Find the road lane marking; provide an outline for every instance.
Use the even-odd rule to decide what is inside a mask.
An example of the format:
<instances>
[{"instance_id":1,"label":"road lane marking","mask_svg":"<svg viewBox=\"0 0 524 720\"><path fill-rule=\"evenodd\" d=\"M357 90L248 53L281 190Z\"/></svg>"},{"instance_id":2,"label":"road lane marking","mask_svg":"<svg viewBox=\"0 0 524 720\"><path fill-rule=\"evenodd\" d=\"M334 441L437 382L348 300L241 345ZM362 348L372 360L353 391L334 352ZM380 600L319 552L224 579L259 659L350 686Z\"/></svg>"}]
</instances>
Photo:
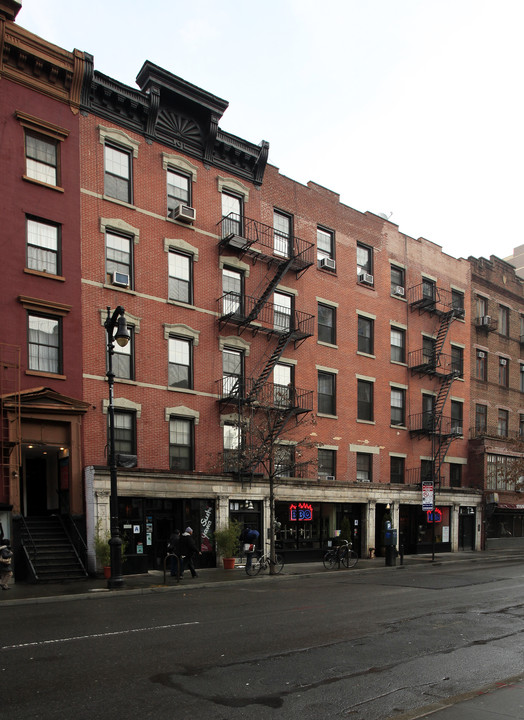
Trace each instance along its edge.
<instances>
[{"instance_id":1,"label":"road lane marking","mask_svg":"<svg viewBox=\"0 0 524 720\"><path fill-rule=\"evenodd\" d=\"M198 621L141 628L116 631L64 638L60 638L26 643L2 646L0 650L6 650L21 649L29 647L35 647L61 643L70 642L89 639L100 638L130 634L177 628L200 624Z\"/></svg>"}]
</instances>

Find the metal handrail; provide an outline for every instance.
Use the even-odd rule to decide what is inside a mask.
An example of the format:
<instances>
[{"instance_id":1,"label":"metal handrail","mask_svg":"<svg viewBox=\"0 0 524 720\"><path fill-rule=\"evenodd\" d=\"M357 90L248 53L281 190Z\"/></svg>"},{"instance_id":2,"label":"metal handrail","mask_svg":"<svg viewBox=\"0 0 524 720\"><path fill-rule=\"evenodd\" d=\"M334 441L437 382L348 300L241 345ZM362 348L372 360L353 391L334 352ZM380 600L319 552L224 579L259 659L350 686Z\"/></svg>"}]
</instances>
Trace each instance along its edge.
<instances>
[{"instance_id":1,"label":"metal handrail","mask_svg":"<svg viewBox=\"0 0 524 720\"><path fill-rule=\"evenodd\" d=\"M291 332L294 337L306 338L312 336L314 331L314 316L306 312L295 310L287 313L287 308L271 302L267 302L259 310L253 325L261 326L261 329L279 334L285 334ZM243 324L249 316L259 299L251 296L246 296L233 292L227 292L218 299L218 313L221 320L226 320L238 324Z\"/></svg>"},{"instance_id":2,"label":"metal handrail","mask_svg":"<svg viewBox=\"0 0 524 720\"><path fill-rule=\"evenodd\" d=\"M74 527L77 538L77 542L79 541L84 554L84 561L80 556L76 544L64 523L62 516L54 514L51 516L57 518L74 551L76 556L86 575L87 575L86 564L85 560L87 557L87 546L78 529L72 518L69 514L67 516L70 526Z\"/></svg>"},{"instance_id":3,"label":"metal handrail","mask_svg":"<svg viewBox=\"0 0 524 720\"><path fill-rule=\"evenodd\" d=\"M25 555L31 571L35 580L38 581L38 576L33 562L36 561L37 553L37 548L24 517L20 516L20 521L25 533L25 535L29 540L31 549L31 553L21 532L21 543L22 549Z\"/></svg>"},{"instance_id":4,"label":"metal handrail","mask_svg":"<svg viewBox=\"0 0 524 720\"><path fill-rule=\"evenodd\" d=\"M272 227L254 219L248 218L236 213L230 213L217 223L220 230L220 235L223 241L232 237L238 237L244 240L244 243L239 245L240 250L249 250L281 259L292 257L296 264L303 268L308 267L314 263L314 244L292 235L287 236Z\"/></svg>"}]
</instances>

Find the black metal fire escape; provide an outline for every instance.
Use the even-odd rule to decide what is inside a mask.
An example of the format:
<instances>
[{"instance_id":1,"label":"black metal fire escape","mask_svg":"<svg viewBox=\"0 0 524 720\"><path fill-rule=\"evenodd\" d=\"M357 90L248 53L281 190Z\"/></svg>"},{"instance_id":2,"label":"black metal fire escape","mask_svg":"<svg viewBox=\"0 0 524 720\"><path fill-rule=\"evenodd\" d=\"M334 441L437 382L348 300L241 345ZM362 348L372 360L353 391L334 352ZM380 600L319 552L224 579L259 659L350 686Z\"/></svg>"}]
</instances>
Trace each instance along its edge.
<instances>
[{"instance_id":1,"label":"black metal fire escape","mask_svg":"<svg viewBox=\"0 0 524 720\"><path fill-rule=\"evenodd\" d=\"M226 293L218 301L219 327L235 325L239 335L248 330L254 335L265 334L268 340L268 350L261 358L252 376L233 383L220 381L219 402L224 405L230 404L237 407L240 420L245 420L248 413L252 416L260 409L271 410L273 422L271 434L276 438L292 417L309 412L313 409L313 391L267 382L289 343L293 343L296 348L307 338L313 335L313 316L295 309L282 307L269 300L286 273L295 271L297 278L314 264L314 245L293 236L286 237L269 226L254 220L230 214L219 223L221 238L219 245L220 249L234 251L237 256L249 258L253 264L264 263L268 268L255 296L244 296L238 293ZM250 474L259 463L255 452L244 453L244 460L238 472L242 475ZM243 436L243 448L255 442Z\"/></svg>"},{"instance_id":2,"label":"black metal fire escape","mask_svg":"<svg viewBox=\"0 0 524 720\"><path fill-rule=\"evenodd\" d=\"M408 289L408 303L412 311L431 314L439 321L436 338L428 338L426 346L421 349L410 352L408 358L408 365L413 374L432 377L438 379L439 385L431 410L410 416L410 432L412 436L430 437L432 441L432 477L423 479L433 479L436 488L440 486L441 469L451 442L462 435L462 427L455 426L450 417L444 416L444 408L453 383L462 373L462 368L454 367L452 357L442 352L451 325L454 320L464 318L464 309L453 304L452 294L428 282L424 282L419 285Z\"/></svg>"}]
</instances>

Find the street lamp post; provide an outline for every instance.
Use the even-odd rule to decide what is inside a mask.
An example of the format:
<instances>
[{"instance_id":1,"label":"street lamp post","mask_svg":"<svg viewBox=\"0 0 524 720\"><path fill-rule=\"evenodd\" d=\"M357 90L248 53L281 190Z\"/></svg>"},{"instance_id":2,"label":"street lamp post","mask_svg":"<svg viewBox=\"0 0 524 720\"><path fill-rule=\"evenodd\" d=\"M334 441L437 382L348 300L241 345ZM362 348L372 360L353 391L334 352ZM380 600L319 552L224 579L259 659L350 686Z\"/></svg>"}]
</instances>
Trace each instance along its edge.
<instances>
[{"instance_id":1,"label":"street lamp post","mask_svg":"<svg viewBox=\"0 0 524 720\"><path fill-rule=\"evenodd\" d=\"M130 336L125 317L125 311L122 306L118 306L111 316L111 309L107 306L107 318L104 324L107 335L107 377L109 389L109 404L108 408L109 424L108 461L110 471L110 532L111 536L109 541L110 549L111 576L108 580L108 589L117 588L123 586L122 569L122 541L119 525L118 500L117 469L115 446L114 388L113 356L115 340L121 347L125 347L129 341Z\"/></svg>"}]
</instances>

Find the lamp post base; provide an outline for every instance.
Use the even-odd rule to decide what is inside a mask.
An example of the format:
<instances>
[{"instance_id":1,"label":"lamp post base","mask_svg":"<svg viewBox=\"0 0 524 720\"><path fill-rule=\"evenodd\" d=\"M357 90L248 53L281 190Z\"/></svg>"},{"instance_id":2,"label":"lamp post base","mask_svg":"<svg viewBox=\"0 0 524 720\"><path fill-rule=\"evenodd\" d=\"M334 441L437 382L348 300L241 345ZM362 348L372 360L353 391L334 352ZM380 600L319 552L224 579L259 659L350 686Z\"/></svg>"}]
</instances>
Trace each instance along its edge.
<instances>
[{"instance_id":1,"label":"lamp post base","mask_svg":"<svg viewBox=\"0 0 524 720\"><path fill-rule=\"evenodd\" d=\"M108 589L118 589L123 587L124 583L122 576L118 576L120 577L112 577L108 579L107 584Z\"/></svg>"}]
</instances>

